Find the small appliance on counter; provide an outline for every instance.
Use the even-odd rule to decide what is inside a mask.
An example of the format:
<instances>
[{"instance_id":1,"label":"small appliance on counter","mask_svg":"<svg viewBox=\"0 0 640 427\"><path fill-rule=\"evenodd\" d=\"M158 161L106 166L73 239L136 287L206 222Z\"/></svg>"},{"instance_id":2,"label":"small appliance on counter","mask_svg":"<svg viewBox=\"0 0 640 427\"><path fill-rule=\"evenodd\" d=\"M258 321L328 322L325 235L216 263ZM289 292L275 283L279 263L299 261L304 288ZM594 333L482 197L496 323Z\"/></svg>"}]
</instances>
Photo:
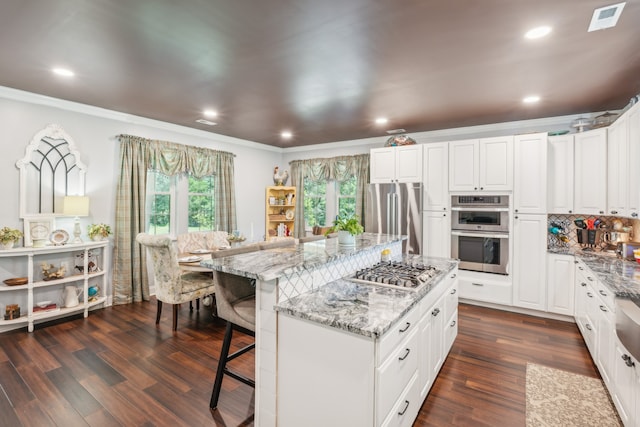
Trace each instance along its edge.
<instances>
[{"instance_id":1,"label":"small appliance on counter","mask_svg":"<svg viewBox=\"0 0 640 427\"><path fill-rule=\"evenodd\" d=\"M617 244L616 254L620 258L633 261L635 259L634 254L634 250L640 250L640 242L623 242Z\"/></svg>"}]
</instances>

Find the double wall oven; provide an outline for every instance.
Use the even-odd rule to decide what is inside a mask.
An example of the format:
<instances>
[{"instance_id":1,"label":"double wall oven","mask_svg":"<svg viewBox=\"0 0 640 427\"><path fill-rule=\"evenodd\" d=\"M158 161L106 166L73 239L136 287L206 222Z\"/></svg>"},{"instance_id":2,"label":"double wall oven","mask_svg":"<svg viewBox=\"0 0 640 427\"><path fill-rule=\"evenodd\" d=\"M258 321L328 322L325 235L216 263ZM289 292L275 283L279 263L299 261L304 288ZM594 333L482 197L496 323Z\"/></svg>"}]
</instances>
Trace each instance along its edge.
<instances>
[{"instance_id":1,"label":"double wall oven","mask_svg":"<svg viewBox=\"0 0 640 427\"><path fill-rule=\"evenodd\" d=\"M459 259L459 269L507 275L509 262L509 195L457 195L452 197L451 251L453 259Z\"/></svg>"}]
</instances>

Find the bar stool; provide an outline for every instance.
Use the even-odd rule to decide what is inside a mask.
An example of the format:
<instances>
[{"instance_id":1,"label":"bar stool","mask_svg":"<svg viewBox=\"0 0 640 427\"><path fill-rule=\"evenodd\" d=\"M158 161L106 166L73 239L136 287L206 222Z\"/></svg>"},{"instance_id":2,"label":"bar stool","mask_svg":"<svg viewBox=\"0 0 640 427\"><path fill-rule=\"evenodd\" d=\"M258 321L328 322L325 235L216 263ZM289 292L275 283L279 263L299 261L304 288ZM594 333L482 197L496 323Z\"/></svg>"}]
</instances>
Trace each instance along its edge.
<instances>
[{"instance_id":1,"label":"bar stool","mask_svg":"<svg viewBox=\"0 0 640 427\"><path fill-rule=\"evenodd\" d=\"M210 409L216 409L221 390L223 376L227 375L245 384L255 388L255 380L249 378L227 368L226 363L251 350L255 347L255 342L229 355L230 346L234 330L255 337L255 283L250 279L232 274L214 271L214 279L216 286L218 317L226 320L227 324L210 402Z\"/></svg>"}]
</instances>

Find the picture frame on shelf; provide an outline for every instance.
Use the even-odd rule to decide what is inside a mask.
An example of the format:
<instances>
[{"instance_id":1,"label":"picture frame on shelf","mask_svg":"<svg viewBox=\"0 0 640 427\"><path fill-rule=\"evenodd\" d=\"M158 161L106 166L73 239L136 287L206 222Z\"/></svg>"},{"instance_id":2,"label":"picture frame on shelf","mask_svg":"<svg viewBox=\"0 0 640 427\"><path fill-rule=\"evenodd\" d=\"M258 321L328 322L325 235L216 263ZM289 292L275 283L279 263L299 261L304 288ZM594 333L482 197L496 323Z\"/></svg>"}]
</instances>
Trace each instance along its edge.
<instances>
[{"instance_id":1,"label":"picture frame on shelf","mask_svg":"<svg viewBox=\"0 0 640 427\"><path fill-rule=\"evenodd\" d=\"M24 247L45 247L49 242L51 232L55 230L55 218L47 216L34 216L23 218L24 226Z\"/></svg>"}]
</instances>

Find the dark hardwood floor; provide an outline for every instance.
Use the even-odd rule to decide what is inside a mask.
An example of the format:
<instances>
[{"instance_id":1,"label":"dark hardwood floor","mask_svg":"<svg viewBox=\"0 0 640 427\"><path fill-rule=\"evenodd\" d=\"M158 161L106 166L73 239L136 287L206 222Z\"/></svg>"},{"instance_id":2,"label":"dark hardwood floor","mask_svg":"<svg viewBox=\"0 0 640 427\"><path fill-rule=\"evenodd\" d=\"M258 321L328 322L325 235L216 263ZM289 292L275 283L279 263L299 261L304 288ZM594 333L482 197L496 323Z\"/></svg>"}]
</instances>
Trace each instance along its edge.
<instances>
[{"instance_id":1,"label":"dark hardwood floor","mask_svg":"<svg viewBox=\"0 0 640 427\"><path fill-rule=\"evenodd\" d=\"M92 312L88 318L79 317L37 327L34 332L16 331L0 334L0 426L244 426L253 425L253 389L230 378L225 378L218 411L211 412L208 406L225 324L212 316L208 308L190 314L186 304L181 308L177 334L171 332L170 309L165 312L159 328L155 324L155 299L150 302L106 308ZM525 407L525 371L527 361L592 376L598 376L575 324L549 320L461 304L459 310L459 334L451 352L416 421L415 426L523 426ZM253 351L231 363L236 370L253 376ZM250 342L251 338L237 334L232 348L239 348Z\"/></svg>"}]
</instances>

